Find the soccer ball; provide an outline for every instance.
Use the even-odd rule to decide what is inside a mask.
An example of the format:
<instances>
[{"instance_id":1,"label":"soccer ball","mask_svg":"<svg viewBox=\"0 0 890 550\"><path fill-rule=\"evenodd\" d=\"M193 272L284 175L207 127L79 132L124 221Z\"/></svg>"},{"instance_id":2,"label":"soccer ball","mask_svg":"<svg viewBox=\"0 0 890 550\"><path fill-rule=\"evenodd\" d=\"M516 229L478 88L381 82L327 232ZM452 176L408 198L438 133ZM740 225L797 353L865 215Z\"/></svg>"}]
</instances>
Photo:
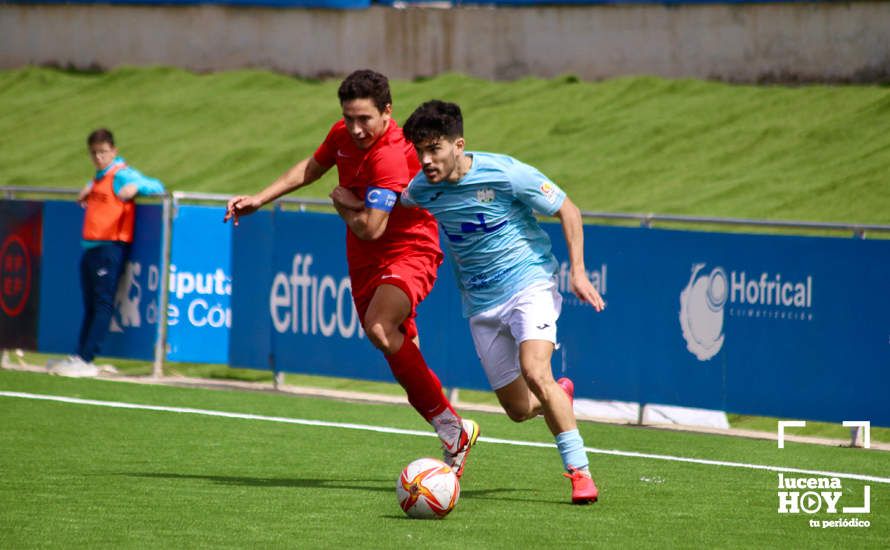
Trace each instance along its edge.
<instances>
[{"instance_id":1,"label":"soccer ball","mask_svg":"<svg viewBox=\"0 0 890 550\"><path fill-rule=\"evenodd\" d=\"M412 462L402 470L396 484L396 491L399 504L403 511L412 518L433 519L439 519L445 517L454 507L459 499L460 487L458 480L451 468L442 461L431 458L421 458Z\"/></svg>"}]
</instances>

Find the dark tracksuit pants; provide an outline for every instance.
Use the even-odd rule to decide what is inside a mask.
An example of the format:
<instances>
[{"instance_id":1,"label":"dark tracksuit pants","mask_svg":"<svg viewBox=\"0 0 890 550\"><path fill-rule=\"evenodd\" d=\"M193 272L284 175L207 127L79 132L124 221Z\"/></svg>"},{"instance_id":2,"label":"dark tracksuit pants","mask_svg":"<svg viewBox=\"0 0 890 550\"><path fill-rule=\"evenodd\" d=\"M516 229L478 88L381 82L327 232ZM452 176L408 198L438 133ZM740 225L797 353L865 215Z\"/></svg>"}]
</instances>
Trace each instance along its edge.
<instances>
[{"instance_id":1,"label":"dark tracksuit pants","mask_svg":"<svg viewBox=\"0 0 890 550\"><path fill-rule=\"evenodd\" d=\"M77 353L84 361L91 362L99 352L108 332L114 308L114 301L119 279L129 252L129 245L122 242L115 242L96 246L85 250L81 259L80 270L84 312L78 343Z\"/></svg>"}]
</instances>

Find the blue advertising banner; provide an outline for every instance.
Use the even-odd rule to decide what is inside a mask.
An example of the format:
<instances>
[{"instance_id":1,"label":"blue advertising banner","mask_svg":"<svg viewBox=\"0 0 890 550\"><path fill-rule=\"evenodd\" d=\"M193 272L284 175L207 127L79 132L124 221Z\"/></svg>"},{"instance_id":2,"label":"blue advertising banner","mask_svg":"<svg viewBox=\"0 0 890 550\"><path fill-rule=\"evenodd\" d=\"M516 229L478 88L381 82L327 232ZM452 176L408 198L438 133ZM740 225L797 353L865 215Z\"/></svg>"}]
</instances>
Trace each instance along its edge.
<instances>
[{"instance_id":1,"label":"blue advertising banner","mask_svg":"<svg viewBox=\"0 0 890 550\"><path fill-rule=\"evenodd\" d=\"M54 353L74 353L83 312L79 275L79 264L83 249L81 245L81 231L83 220L83 209L74 202L46 201L44 205L43 246L43 275L40 285L41 294L38 351ZM152 359L157 335L160 271L161 207L157 205L138 205L136 212L137 226L134 241L122 275L115 300L115 311L100 355L143 359Z\"/></svg>"},{"instance_id":2,"label":"blue advertising banner","mask_svg":"<svg viewBox=\"0 0 890 550\"><path fill-rule=\"evenodd\" d=\"M265 369L272 364L276 370L374 380L393 381L388 365L364 334L353 305L345 253L345 225L333 214L277 211L260 211L241 220L241 225L233 231L233 290L231 299L233 318L230 345L230 364ZM486 388L487 383L478 364L466 324L460 316L460 305L450 267L442 265L435 289L419 307L417 320L421 346L431 366L446 385Z\"/></svg>"},{"instance_id":3,"label":"blue advertising banner","mask_svg":"<svg viewBox=\"0 0 890 550\"><path fill-rule=\"evenodd\" d=\"M596 316L567 294L559 334L568 355L568 371L575 379L578 396L717 409L749 414L834 421L862 419L890 426L890 409L884 401L890 390L890 241L749 235L587 226L585 232L588 268L595 286L598 282L609 307ZM548 225L557 257L567 257L558 226ZM566 288L560 272L560 289Z\"/></svg>"},{"instance_id":4,"label":"blue advertising banner","mask_svg":"<svg viewBox=\"0 0 890 550\"><path fill-rule=\"evenodd\" d=\"M656 330L679 326L682 339L670 338L651 347L645 360L655 361L646 378L645 400L658 403L691 402L722 404L724 410L772 416L839 420L869 420L890 426L890 409L884 400L890 388L890 292L890 242L834 238L815 238L653 231L647 235L652 249L662 252L655 256L662 291L653 296L651 326Z\"/></svg>"},{"instance_id":5,"label":"blue advertising banner","mask_svg":"<svg viewBox=\"0 0 890 550\"><path fill-rule=\"evenodd\" d=\"M326 214L274 211L265 218L246 217L234 232L233 277L237 282L232 298L234 319L240 319L243 311L257 311L256 304L265 304L263 316L243 325L234 323L231 348L237 365L269 367L267 361L273 361L275 370L382 380L389 380L388 366L366 339L352 302L351 287L345 259L344 225L338 217ZM271 256L262 256L265 246L257 246L258 238L274 244ZM257 334L252 327L253 323L264 323L271 329ZM260 347L264 333L268 334L267 353ZM249 345L251 350L241 348L242 343Z\"/></svg>"},{"instance_id":6,"label":"blue advertising banner","mask_svg":"<svg viewBox=\"0 0 890 550\"><path fill-rule=\"evenodd\" d=\"M228 363L233 366L272 370L276 369L272 351L272 327L268 297L272 279L272 262L275 238L272 216L278 212L262 210L241 219L239 225L231 230L232 293L229 300L232 313L232 326L230 331Z\"/></svg>"},{"instance_id":7,"label":"blue advertising banner","mask_svg":"<svg viewBox=\"0 0 890 550\"><path fill-rule=\"evenodd\" d=\"M167 340L167 360L208 363L227 363L229 332L232 322L229 300L231 293L231 224L222 224L225 207L178 205L174 215L171 248L171 260L169 284L168 325Z\"/></svg>"},{"instance_id":8,"label":"blue advertising banner","mask_svg":"<svg viewBox=\"0 0 890 550\"><path fill-rule=\"evenodd\" d=\"M560 346L554 356L554 373L572 376L579 397L707 408L749 414L834 421L867 419L877 425L890 425L890 410L883 402L890 388L890 242L839 238L766 236L592 226L584 227L587 276L608 302L602 314L579 302L570 292L566 249L559 224L545 223L561 266L556 278L564 300L559 329ZM344 253L343 224L335 215L276 212L243 220L233 239L234 261L232 361L239 365L268 368L270 357L279 370L390 381L387 364L365 339L352 308ZM443 265L435 289L417 311L422 348L429 363L447 386L488 389L460 309L452 272Z\"/></svg>"},{"instance_id":9,"label":"blue advertising banner","mask_svg":"<svg viewBox=\"0 0 890 550\"><path fill-rule=\"evenodd\" d=\"M367 340L352 302L351 286L345 259L345 226L338 217L325 214L276 212L273 221L276 238L272 264L271 284L266 294L272 325L272 346L278 370L322 374L336 373L340 376L386 380L390 379L388 365Z\"/></svg>"}]
</instances>

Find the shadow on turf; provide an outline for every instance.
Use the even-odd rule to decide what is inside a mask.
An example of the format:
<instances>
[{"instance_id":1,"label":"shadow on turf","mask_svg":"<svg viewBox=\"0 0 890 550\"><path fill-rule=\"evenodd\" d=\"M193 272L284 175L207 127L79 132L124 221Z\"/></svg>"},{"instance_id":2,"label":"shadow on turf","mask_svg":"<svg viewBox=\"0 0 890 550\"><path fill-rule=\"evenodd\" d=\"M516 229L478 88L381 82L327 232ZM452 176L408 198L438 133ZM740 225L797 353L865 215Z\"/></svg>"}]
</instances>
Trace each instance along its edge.
<instances>
[{"instance_id":1,"label":"shadow on turf","mask_svg":"<svg viewBox=\"0 0 890 550\"><path fill-rule=\"evenodd\" d=\"M134 477L179 480L194 480L207 481L227 485L235 485L259 487L304 488L337 488L367 491L392 491L394 486L394 480L380 478L358 479L343 479L339 480L327 479L273 478L195 474L190 474L155 472L132 472L116 474L121 476Z\"/></svg>"},{"instance_id":2,"label":"shadow on turf","mask_svg":"<svg viewBox=\"0 0 890 550\"><path fill-rule=\"evenodd\" d=\"M299 488L324 488L345 489L363 491L390 492L394 491L395 479L384 478L346 479L274 478L196 474L169 473L159 472L121 472L112 475L131 477L176 480L190 480L207 481L227 485L236 485L256 487ZM529 488L492 488L484 489L462 490L462 496L490 500L524 502L555 503L551 500L496 496L504 493L511 493L534 492Z\"/></svg>"}]
</instances>

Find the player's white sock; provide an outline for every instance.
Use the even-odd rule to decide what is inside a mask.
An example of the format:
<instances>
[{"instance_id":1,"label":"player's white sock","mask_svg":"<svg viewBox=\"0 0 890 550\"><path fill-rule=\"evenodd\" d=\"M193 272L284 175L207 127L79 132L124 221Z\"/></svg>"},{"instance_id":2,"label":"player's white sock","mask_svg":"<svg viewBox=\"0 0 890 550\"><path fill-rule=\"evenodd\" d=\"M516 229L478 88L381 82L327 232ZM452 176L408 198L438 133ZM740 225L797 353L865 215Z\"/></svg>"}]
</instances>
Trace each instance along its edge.
<instances>
[{"instance_id":1,"label":"player's white sock","mask_svg":"<svg viewBox=\"0 0 890 550\"><path fill-rule=\"evenodd\" d=\"M430 422L436 431L440 439L448 445L453 446L455 441L460 438L462 427L461 419L452 411L448 409L431 419Z\"/></svg>"}]
</instances>

